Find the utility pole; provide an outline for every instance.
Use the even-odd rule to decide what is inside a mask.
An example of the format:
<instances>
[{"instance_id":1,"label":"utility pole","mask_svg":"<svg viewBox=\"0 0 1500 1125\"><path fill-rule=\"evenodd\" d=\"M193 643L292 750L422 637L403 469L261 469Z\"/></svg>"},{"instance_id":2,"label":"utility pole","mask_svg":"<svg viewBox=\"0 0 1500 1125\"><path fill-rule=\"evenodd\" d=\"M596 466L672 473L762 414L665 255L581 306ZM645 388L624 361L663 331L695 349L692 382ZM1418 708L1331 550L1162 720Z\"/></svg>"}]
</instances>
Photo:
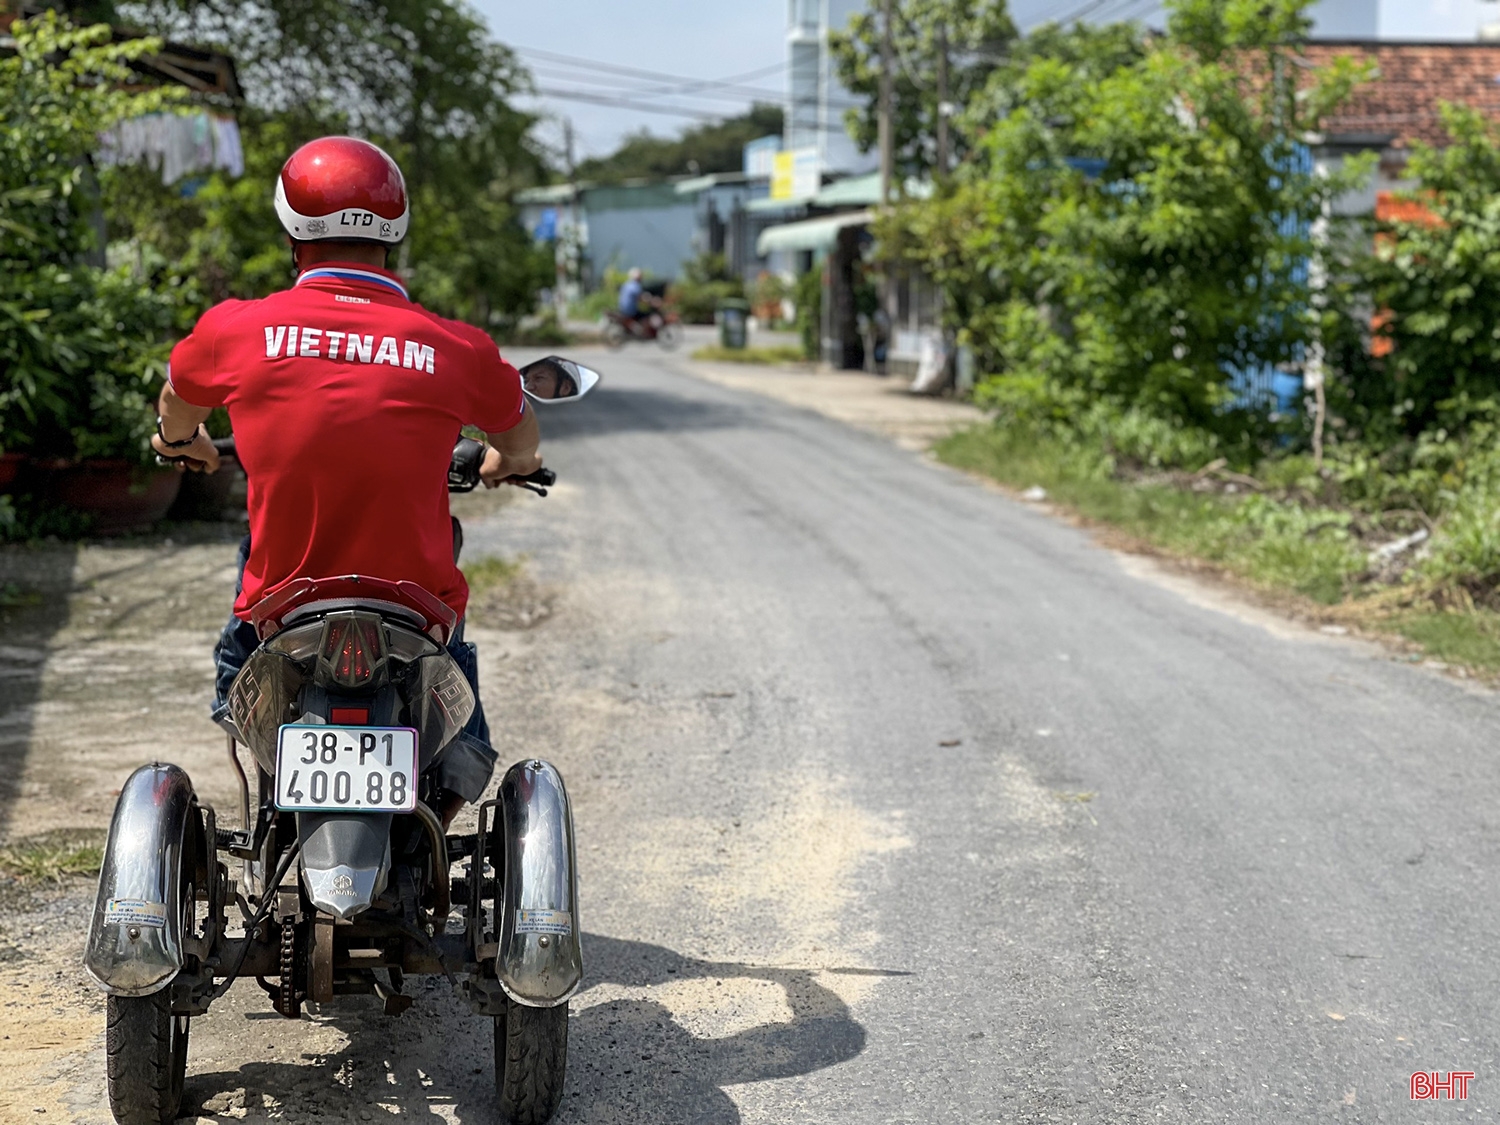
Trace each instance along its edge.
<instances>
[{"instance_id":1,"label":"utility pole","mask_svg":"<svg viewBox=\"0 0 1500 1125\"><path fill-rule=\"evenodd\" d=\"M881 45L881 68L879 100L880 200L882 207L890 204L894 162L893 113L893 45L892 40L893 10L893 0L883 0L883 21Z\"/></svg>"},{"instance_id":2,"label":"utility pole","mask_svg":"<svg viewBox=\"0 0 1500 1125\"><path fill-rule=\"evenodd\" d=\"M948 118L949 108L948 81L949 55L946 24L940 22L937 30L938 44L937 77L936 170L938 179L945 178L948 172L949 134Z\"/></svg>"},{"instance_id":3,"label":"utility pole","mask_svg":"<svg viewBox=\"0 0 1500 1125\"><path fill-rule=\"evenodd\" d=\"M894 168L893 73L893 0L883 0L883 21L881 45L881 68L879 114L880 181L880 205L882 210L890 206L892 199L892 184ZM886 315L886 342L884 371L889 373L897 313L897 292L893 271L894 262L887 260L882 271L882 305Z\"/></svg>"},{"instance_id":4,"label":"utility pole","mask_svg":"<svg viewBox=\"0 0 1500 1125\"><path fill-rule=\"evenodd\" d=\"M570 282L581 281L581 257L579 207L579 194L576 176L574 128L570 117L563 118L566 169L569 187L569 202L567 232L565 236L560 228L557 241L555 301L560 321L565 314L569 297Z\"/></svg>"}]
</instances>

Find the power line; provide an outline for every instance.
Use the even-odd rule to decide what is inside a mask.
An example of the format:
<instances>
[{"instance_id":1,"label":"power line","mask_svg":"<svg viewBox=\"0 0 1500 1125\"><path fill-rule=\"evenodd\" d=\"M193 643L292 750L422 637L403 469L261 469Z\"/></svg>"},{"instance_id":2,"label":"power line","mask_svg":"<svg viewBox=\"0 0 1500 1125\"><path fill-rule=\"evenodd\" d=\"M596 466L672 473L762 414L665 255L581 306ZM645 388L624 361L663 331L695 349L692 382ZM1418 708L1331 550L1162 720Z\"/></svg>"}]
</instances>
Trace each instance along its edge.
<instances>
[{"instance_id":1,"label":"power line","mask_svg":"<svg viewBox=\"0 0 1500 1125\"><path fill-rule=\"evenodd\" d=\"M687 107L673 107L636 102L624 97L599 92L538 87L534 92L538 96L583 102L648 113L653 113L711 121L722 121L727 118L725 113ZM831 134L844 133L842 127L830 127L825 130Z\"/></svg>"},{"instance_id":2,"label":"power line","mask_svg":"<svg viewBox=\"0 0 1500 1125\"><path fill-rule=\"evenodd\" d=\"M540 62L529 64L533 73L546 74L592 85L607 86L627 89L642 96L677 96L735 98L755 97L777 99L783 96L781 91L757 87L722 86L715 82L701 82L673 85L643 85L641 79L636 78L596 73L594 68Z\"/></svg>"},{"instance_id":3,"label":"power line","mask_svg":"<svg viewBox=\"0 0 1500 1125\"><path fill-rule=\"evenodd\" d=\"M768 67L723 79L703 79L687 76L647 70L533 48L513 47L519 53L554 62L617 74L665 82L693 84L700 88L715 87L723 89L739 89L749 94L782 97L780 92L767 91L761 88L740 85L741 80L758 77L784 69L787 65L784 61Z\"/></svg>"}]
</instances>

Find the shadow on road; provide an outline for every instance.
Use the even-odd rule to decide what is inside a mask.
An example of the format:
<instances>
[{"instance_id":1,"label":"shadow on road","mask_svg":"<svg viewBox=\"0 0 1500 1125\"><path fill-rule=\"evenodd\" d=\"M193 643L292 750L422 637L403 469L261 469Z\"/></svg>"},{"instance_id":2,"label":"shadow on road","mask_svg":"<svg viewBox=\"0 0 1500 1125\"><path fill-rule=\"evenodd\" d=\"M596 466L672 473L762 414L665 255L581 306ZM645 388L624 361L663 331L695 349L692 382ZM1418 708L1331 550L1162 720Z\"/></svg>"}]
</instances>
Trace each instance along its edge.
<instances>
[{"instance_id":1,"label":"shadow on road","mask_svg":"<svg viewBox=\"0 0 1500 1125\"><path fill-rule=\"evenodd\" d=\"M649 389L605 384L597 396L577 405L548 411L542 421L544 441L565 437L638 432L652 433L711 430L755 425L755 417L741 405L727 401L708 401Z\"/></svg>"},{"instance_id":2,"label":"shadow on road","mask_svg":"<svg viewBox=\"0 0 1500 1125\"><path fill-rule=\"evenodd\" d=\"M647 998L623 998L589 1004L587 992L578 999L569 1030L568 1082L556 1125L638 1125L643 1122L693 1122L702 1125L736 1125L742 1118L724 1087L806 1074L853 1059L863 1050L867 1034L838 995L816 981L814 970L774 968L693 959L661 946L591 934L585 936L586 984L640 990L691 981L704 987L704 1010L713 1011L715 988L745 980L765 980L782 988L793 1019L764 1024L721 1038L698 1037L676 1022L666 1004ZM365 1119L364 1114L490 1125L495 1119L490 1020L474 1016L443 986L417 991L417 1008L400 1020L389 1020L363 1004L331 1012L328 1021L350 1038L344 1050L296 1061L254 1061L188 1077L185 1104L209 1119L227 1121L270 1111L286 1122ZM235 1044L256 1053L262 1039L291 1040L277 1033L279 1019L245 1019ZM878 970L833 970L891 976ZM214 1048L223 1060L226 1045Z\"/></svg>"},{"instance_id":3,"label":"shadow on road","mask_svg":"<svg viewBox=\"0 0 1500 1125\"><path fill-rule=\"evenodd\" d=\"M752 979L772 982L782 989L793 1016L791 1022L763 1024L723 1038L698 1038L676 1023L665 1005L650 999L624 999L596 1004L579 1012L570 1025L570 1075L568 1095L557 1118L559 1125L610 1125L646 1121L734 1125L742 1118L723 1087L808 1074L852 1059L863 1050L867 1034L838 995L816 981L814 971L706 961L683 956L662 946L589 934L584 937L589 986L613 984L630 988L656 987L686 981L702 981L706 993L718 983Z\"/></svg>"},{"instance_id":4,"label":"shadow on road","mask_svg":"<svg viewBox=\"0 0 1500 1125\"><path fill-rule=\"evenodd\" d=\"M13 835L12 809L23 783L28 753L31 747L47 657L54 635L67 624L77 549L72 544L54 546L9 548L0 553L0 842Z\"/></svg>"}]
</instances>

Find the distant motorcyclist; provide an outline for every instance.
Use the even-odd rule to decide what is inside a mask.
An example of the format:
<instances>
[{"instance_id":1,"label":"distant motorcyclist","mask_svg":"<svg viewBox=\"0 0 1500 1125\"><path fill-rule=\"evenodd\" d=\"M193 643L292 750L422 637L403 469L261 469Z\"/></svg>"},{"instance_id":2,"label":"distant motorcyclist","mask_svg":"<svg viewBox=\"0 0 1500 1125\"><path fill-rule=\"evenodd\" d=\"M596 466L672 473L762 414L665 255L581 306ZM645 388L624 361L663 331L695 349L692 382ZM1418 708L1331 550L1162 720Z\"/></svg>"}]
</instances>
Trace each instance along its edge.
<instances>
[{"instance_id":1,"label":"distant motorcyclist","mask_svg":"<svg viewBox=\"0 0 1500 1125\"><path fill-rule=\"evenodd\" d=\"M410 300L402 279L385 268L388 254L408 233L409 203L402 173L384 150L351 137L326 137L300 147L285 164L276 182L275 209L291 243L297 279L293 287L258 301L227 301L207 311L173 352L153 446L165 456L185 457L212 472L220 460L202 424L214 408L226 405L249 483L250 534L240 548L241 575L234 610L215 649L217 671L214 719L226 720L228 688L260 641L249 619L252 606L293 579L354 574L421 585L463 618L469 591L454 558L446 473L455 439L463 425L478 425L491 439L480 474L488 488L541 467L538 426L522 392L521 377L482 330L432 314ZM486 789L496 759L481 706L436 767L439 812L445 824ZM460 625L448 647L478 695L477 659Z\"/></svg>"},{"instance_id":2,"label":"distant motorcyclist","mask_svg":"<svg viewBox=\"0 0 1500 1125\"><path fill-rule=\"evenodd\" d=\"M645 311L645 287L640 280L640 269L632 269L625 277L625 284L619 287L619 315L629 321L639 321Z\"/></svg>"}]
</instances>

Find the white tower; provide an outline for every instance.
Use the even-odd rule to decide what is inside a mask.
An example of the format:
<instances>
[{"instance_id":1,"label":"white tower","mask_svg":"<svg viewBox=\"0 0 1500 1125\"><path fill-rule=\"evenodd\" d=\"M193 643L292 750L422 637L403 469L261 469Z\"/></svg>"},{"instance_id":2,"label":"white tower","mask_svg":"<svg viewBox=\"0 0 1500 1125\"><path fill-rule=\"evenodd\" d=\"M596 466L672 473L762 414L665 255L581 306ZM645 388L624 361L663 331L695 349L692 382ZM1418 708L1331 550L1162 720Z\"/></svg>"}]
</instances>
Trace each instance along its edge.
<instances>
[{"instance_id":1,"label":"white tower","mask_svg":"<svg viewBox=\"0 0 1500 1125\"><path fill-rule=\"evenodd\" d=\"M843 128L844 110L854 100L837 81L828 48L828 31L843 28L853 14L866 8L865 0L788 0L787 47L787 72L784 146L788 149L817 149L823 172L858 172L874 167L877 158L872 154L861 154Z\"/></svg>"}]
</instances>

